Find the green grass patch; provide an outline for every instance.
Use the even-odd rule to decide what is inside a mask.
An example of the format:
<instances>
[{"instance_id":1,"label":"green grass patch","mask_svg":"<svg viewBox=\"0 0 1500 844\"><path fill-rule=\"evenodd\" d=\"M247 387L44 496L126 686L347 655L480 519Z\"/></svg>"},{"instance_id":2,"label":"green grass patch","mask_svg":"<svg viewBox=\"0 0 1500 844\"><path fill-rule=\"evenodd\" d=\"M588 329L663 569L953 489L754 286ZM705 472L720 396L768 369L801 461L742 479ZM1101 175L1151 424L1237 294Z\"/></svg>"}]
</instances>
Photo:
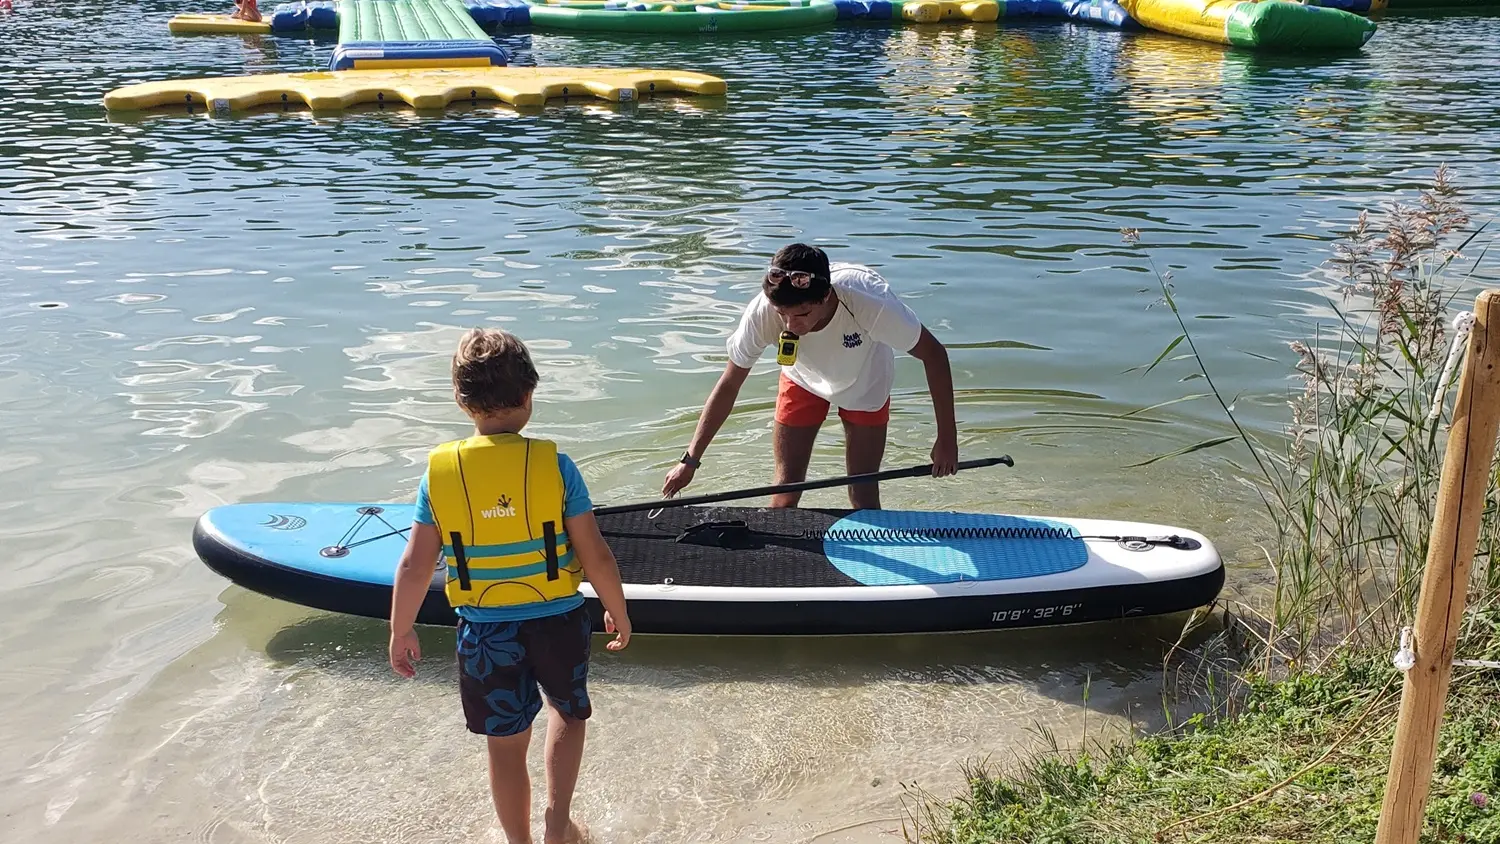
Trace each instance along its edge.
<instances>
[{"instance_id":1,"label":"green grass patch","mask_svg":"<svg viewBox=\"0 0 1500 844\"><path fill-rule=\"evenodd\" d=\"M968 791L956 799L938 802L929 795L909 791L907 840L941 844L1136 844L1155 841L1294 842L1301 844L1366 844L1373 840L1383 797L1402 681L1386 654L1347 651L1316 674L1299 674L1274 682L1250 677L1227 718L1199 715L1163 734L1137 737L1117 746L1070 752L1056 747L1022 761L1013 771L997 771L978 764L964 768ZM1423 842L1500 842L1500 672L1458 667L1455 672L1434 775ZM1489 619L1488 641L1500 643L1500 626Z\"/></svg>"}]
</instances>

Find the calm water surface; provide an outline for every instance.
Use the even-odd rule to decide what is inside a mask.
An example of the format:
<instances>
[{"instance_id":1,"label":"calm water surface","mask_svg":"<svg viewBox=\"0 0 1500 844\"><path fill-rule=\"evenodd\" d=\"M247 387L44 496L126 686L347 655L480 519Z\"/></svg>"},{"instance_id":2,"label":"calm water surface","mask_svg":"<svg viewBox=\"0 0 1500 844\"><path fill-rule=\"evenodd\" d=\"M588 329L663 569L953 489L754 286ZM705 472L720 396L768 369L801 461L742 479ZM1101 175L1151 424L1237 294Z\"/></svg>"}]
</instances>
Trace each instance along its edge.
<instances>
[{"instance_id":1,"label":"calm water surface","mask_svg":"<svg viewBox=\"0 0 1500 844\"><path fill-rule=\"evenodd\" d=\"M1483 216L1500 201L1500 17L1393 17L1359 56L1312 59L1261 57L1188 41L1053 23L922 27L844 26L814 34L674 39L500 35L522 64L690 67L726 77L726 99L662 98L628 107L580 102L523 115L503 107L416 114L106 117L99 98L114 86L148 79L315 69L328 59L330 39L169 36L165 20L191 3L17 3L0 25L0 560L1 824L7 840L275 842L486 840L491 831L481 752L458 719L449 632L424 630L428 657L416 682L401 682L385 667L382 625L303 610L230 587L198 563L187 541L194 518L214 504L253 499L407 499L431 444L464 433L447 391L446 358L464 327L499 323L529 341L544 374L535 433L556 438L577 460L602 504L649 498L689 437L701 402L723 364L723 345L770 252L796 238L879 268L952 351L964 457L1013 454L1015 469L886 486L887 504L1155 520L1200 528L1218 541L1241 588L1259 578L1259 515L1224 452L1127 467L1226 430L1216 405L1199 399L1124 419L1119 414L1201 390L1184 360L1139 374L1176 331L1153 299L1145 255L1120 243L1119 229L1138 226L1155 265L1171 272L1202 349L1249 425L1275 431L1291 384L1286 342L1327 312L1329 239L1361 209L1418 187L1446 161ZM595 662L598 707L577 805L603 841L875 841L899 826L905 784L945 793L958 783L958 761L1031 748L1038 723L1066 739L1155 717L1163 651L1181 618L1023 633L821 641L647 638ZM768 481L774 365L768 358L712 450L694 492ZM887 465L924 462L934 431L918 364L901 362ZM832 430L815 455L814 476L840 473L842 444Z\"/></svg>"}]
</instances>

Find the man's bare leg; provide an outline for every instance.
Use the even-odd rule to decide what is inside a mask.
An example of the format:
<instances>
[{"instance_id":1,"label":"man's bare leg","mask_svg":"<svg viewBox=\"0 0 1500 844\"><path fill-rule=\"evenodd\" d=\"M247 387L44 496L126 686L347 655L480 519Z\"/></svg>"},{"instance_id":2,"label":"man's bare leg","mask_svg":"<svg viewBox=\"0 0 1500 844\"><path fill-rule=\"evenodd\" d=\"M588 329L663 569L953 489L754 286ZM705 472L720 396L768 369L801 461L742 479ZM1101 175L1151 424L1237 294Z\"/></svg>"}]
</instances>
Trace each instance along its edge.
<instances>
[{"instance_id":1,"label":"man's bare leg","mask_svg":"<svg viewBox=\"0 0 1500 844\"><path fill-rule=\"evenodd\" d=\"M774 426L773 447L775 458L775 483L779 485L804 481L820 425L806 426L788 426L776 421ZM801 491L775 494L770 501L773 508L789 508L798 506L801 496Z\"/></svg>"},{"instance_id":2,"label":"man's bare leg","mask_svg":"<svg viewBox=\"0 0 1500 844\"><path fill-rule=\"evenodd\" d=\"M845 434L846 470L849 475L865 474L879 471L885 450L888 426L884 424L877 426L855 425L846 420L843 422ZM850 484L848 491L851 506L856 509L881 509L879 483Z\"/></svg>"}]
</instances>

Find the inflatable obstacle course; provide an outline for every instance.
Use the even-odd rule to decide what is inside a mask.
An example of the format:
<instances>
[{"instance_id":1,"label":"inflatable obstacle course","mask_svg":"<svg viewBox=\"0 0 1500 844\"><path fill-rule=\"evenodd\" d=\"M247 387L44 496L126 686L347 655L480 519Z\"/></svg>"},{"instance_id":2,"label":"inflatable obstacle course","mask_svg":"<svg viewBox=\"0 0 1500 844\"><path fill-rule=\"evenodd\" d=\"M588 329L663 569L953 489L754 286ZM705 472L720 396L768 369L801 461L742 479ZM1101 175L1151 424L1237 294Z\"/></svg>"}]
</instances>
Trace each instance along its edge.
<instances>
[{"instance_id":1,"label":"inflatable obstacle course","mask_svg":"<svg viewBox=\"0 0 1500 844\"><path fill-rule=\"evenodd\" d=\"M796 0L782 3L714 2L627 2L620 0L562 0L531 5L529 22L536 29L667 34L772 31L828 26L838 17L834 0Z\"/></svg>"},{"instance_id":2,"label":"inflatable obstacle course","mask_svg":"<svg viewBox=\"0 0 1500 844\"><path fill-rule=\"evenodd\" d=\"M953 0L906 0L901 6L903 20L919 23L934 23L952 21L988 22L997 20L999 15L999 4L993 0L964 0L960 3Z\"/></svg>"},{"instance_id":3,"label":"inflatable obstacle course","mask_svg":"<svg viewBox=\"0 0 1500 844\"><path fill-rule=\"evenodd\" d=\"M693 72L634 68L618 69L507 67L508 56L480 27L480 19L502 22L513 17L520 0L374 0L340 0L335 3L301 2L277 9L268 25L271 31L288 32L337 24L340 40L330 60L330 71L152 82L121 87L104 95L104 106L110 111L137 111L166 107L229 113L269 106L305 105L316 111L344 109L363 103L406 104L421 109L441 108L455 102L498 101L517 106L539 106L552 98L589 97L615 102L634 101L643 93L686 92L714 97L726 91L723 79Z\"/></svg>"},{"instance_id":4,"label":"inflatable obstacle course","mask_svg":"<svg viewBox=\"0 0 1500 844\"><path fill-rule=\"evenodd\" d=\"M271 24L264 20L257 22L238 19L225 14L209 14L188 13L176 15L168 21L169 31L174 34L270 34L273 30Z\"/></svg>"},{"instance_id":5,"label":"inflatable obstacle course","mask_svg":"<svg viewBox=\"0 0 1500 844\"><path fill-rule=\"evenodd\" d=\"M727 87L722 79L704 74L670 70L512 67L483 66L448 68L395 68L180 80L130 85L110 92L104 97L107 110L136 111L168 106L183 106L218 112L242 112L265 106L303 104L314 110L342 110L361 103L403 103L419 109L439 109L454 103L498 101L524 107L544 105L549 99L591 97L616 102L635 101L641 94L683 92L709 96L723 95Z\"/></svg>"},{"instance_id":6,"label":"inflatable obstacle course","mask_svg":"<svg viewBox=\"0 0 1500 844\"><path fill-rule=\"evenodd\" d=\"M999 0L832 0L836 13L835 20L904 21L918 23L967 22L990 22L998 19L1003 2ZM759 6L806 5L811 0L734 0L733 6Z\"/></svg>"},{"instance_id":7,"label":"inflatable obstacle course","mask_svg":"<svg viewBox=\"0 0 1500 844\"><path fill-rule=\"evenodd\" d=\"M289 34L313 31L334 31L339 29L338 5L345 0L297 0L297 2L279 4L259 22L240 21L223 14L206 14L186 13L176 15L169 20L169 31L175 34L224 34L229 33L270 34ZM472 20L483 29L526 26L529 22L529 4L523 0L462 0L460 4Z\"/></svg>"},{"instance_id":8,"label":"inflatable obstacle course","mask_svg":"<svg viewBox=\"0 0 1500 844\"><path fill-rule=\"evenodd\" d=\"M795 28L830 23L836 20L904 21L917 23L988 22L1002 16L1003 0L717 0L672 2L665 0L461 0L466 12L483 29L538 27L542 29L584 30L598 21L597 31L641 31L669 33L683 31L746 31ZM276 6L263 23L238 26L225 15L183 14L173 18L168 27L175 33L260 33L287 34L338 29L338 4L346 0L300 0ZM593 11L644 13L664 21L657 28L625 29L601 17L569 15L552 14L548 10L559 8ZM760 12L732 25L715 25L704 30L690 29L676 14L686 12L700 14ZM785 17L770 17L769 12L782 12ZM835 14L827 15L825 7L831 5ZM1021 0L1022 6L1038 0ZM669 22L664 16L675 15Z\"/></svg>"},{"instance_id":9,"label":"inflatable obstacle course","mask_svg":"<svg viewBox=\"0 0 1500 844\"><path fill-rule=\"evenodd\" d=\"M847 21L884 21L926 24L983 22L1032 18L1067 20L1134 30L1151 29L1185 37L1253 49L1312 52L1359 49L1374 34L1376 25L1361 15L1399 6L1411 9L1422 4L1475 6L1494 4L1500 0L1138 0L828 0L508 0L451 0L455 7L461 6L481 31L530 27L546 30L692 34L803 29ZM403 0L302 0L277 6L264 24L242 26L222 15L180 15L172 21L172 32L252 32L280 34L341 28L339 11L345 3L384 4Z\"/></svg>"},{"instance_id":10,"label":"inflatable obstacle course","mask_svg":"<svg viewBox=\"0 0 1500 844\"><path fill-rule=\"evenodd\" d=\"M1009 0L1001 3L1001 18L1041 18L1062 19L1140 31L1146 28L1132 18L1116 0Z\"/></svg>"},{"instance_id":11,"label":"inflatable obstacle course","mask_svg":"<svg viewBox=\"0 0 1500 844\"><path fill-rule=\"evenodd\" d=\"M1280 0L1121 0L1120 4L1129 15L1148 28L1196 39L1243 47L1302 52L1314 52L1358 49L1369 40L1377 27L1373 22L1350 12Z\"/></svg>"},{"instance_id":12,"label":"inflatable obstacle course","mask_svg":"<svg viewBox=\"0 0 1500 844\"><path fill-rule=\"evenodd\" d=\"M341 0L338 14L339 42L329 63L332 70L393 68L507 65L508 57L476 23L459 0Z\"/></svg>"}]
</instances>

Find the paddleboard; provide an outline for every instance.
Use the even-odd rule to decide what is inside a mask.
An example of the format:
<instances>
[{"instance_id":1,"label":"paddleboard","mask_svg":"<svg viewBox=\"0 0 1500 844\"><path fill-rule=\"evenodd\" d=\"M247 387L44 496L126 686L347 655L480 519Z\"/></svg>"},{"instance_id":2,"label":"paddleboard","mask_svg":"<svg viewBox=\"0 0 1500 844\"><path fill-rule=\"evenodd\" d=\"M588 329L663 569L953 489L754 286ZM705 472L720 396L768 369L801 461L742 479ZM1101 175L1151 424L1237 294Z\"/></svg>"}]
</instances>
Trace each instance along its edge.
<instances>
[{"instance_id":1,"label":"paddleboard","mask_svg":"<svg viewBox=\"0 0 1500 844\"><path fill-rule=\"evenodd\" d=\"M1066 624L1172 613L1210 604L1223 587L1225 572L1217 551L1204 535L1183 528L1135 522L936 511L803 509L690 506L598 516L600 527L617 558L634 630L639 633L734 635L812 635L950 632ZM194 527L193 545L202 562L237 585L271 597L333 612L388 619L394 572L413 520L413 504L267 502L224 505L205 512ZM434 560L434 576L417 622L451 626L457 620L442 591L447 569ZM602 609L587 581L582 588L597 628L602 631Z\"/></svg>"}]
</instances>

